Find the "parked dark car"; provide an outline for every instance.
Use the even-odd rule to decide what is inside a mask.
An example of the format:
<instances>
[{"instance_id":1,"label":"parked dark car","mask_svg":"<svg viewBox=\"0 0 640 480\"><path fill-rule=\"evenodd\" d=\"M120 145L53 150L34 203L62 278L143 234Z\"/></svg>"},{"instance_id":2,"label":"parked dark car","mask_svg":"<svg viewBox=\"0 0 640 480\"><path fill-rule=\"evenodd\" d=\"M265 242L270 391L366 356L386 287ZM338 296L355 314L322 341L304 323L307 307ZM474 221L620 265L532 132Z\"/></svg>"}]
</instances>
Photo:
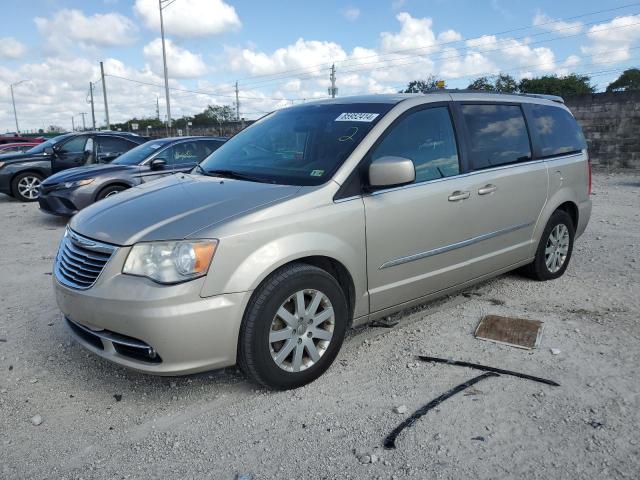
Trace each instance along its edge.
<instances>
[{"instance_id":1,"label":"parked dark car","mask_svg":"<svg viewBox=\"0 0 640 480\"><path fill-rule=\"evenodd\" d=\"M222 137L176 137L149 141L129 151L108 165L95 165L70 169L53 175L42 183L39 197L40 209L53 215L70 216L94 202L113 195L132 187L174 173L191 171L198 163L207 157L227 140Z\"/></svg>"},{"instance_id":2,"label":"parked dark car","mask_svg":"<svg viewBox=\"0 0 640 480\"><path fill-rule=\"evenodd\" d=\"M104 132L95 132L71 133L58 136L38 145L23 153L3 155L0 159L0 192L12 196L21 201L28 202L37 200L40 185L44 179L54 173L74 167L110 162L125 152L147 141L146 137L123 132Z\"/></svg>"}]
</instances>

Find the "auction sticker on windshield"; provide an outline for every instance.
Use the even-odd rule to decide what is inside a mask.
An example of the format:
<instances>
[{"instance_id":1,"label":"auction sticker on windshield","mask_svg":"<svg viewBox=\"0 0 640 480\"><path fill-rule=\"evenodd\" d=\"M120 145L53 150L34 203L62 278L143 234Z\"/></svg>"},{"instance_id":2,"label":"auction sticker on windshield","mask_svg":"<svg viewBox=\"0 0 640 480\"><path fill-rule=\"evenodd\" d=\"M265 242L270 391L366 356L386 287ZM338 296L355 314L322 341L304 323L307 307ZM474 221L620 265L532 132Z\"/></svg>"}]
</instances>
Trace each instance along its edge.
<instances>
[{"instance_id":1,"label":"auction sticker on windshield","mask_svg":"<svg viewBox=\"0 0 640 480\"><path fill-rule=\"evenodd\" d=\"M380 114L376 113L341 113L334 121L341 121L362 122L372 122Z\"/></svg>"}]
</instances>

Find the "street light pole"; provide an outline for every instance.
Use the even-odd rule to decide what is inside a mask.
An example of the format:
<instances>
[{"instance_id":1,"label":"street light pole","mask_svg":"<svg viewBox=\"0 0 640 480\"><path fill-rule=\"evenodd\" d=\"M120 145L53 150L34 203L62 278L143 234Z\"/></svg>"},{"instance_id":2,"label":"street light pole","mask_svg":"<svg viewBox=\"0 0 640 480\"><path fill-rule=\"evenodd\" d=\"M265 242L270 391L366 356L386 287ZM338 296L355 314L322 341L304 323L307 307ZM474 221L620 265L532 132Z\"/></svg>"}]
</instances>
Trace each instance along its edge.
<instances>
[{"instance_id":1,"label":"street light pole","mask_svg":"<svg viewBox=\"0 0 640 480\"><path fill-rule=\"evenodd\" d=\"M159 4L160 23L161 35L162 46L163 60L164 76L165 90L166 101L167 115L167 128L170 132L171 126L171 121L170 98L168 80L168 73L166 55L165 38L164 34L163 15L162 11L163 9L163 0L158 0ZM170 2L165 6L169 7L168 6L176 0L164 0Z\"/></svg>"},{"instance_id":2,"label":"street light pole","mask_svg":"<svg viewBox=\"0 0 640 480\"><path fill-rule=\"evenodd\" d=\"M16 132L18 136L20 133L17 114L15 102L14 93L13 87L18 85L24 82L26 80L21 80L21 81L11 84L10 83L10 88L13 107L16 127Z\"/></svg>"}]
</instances>

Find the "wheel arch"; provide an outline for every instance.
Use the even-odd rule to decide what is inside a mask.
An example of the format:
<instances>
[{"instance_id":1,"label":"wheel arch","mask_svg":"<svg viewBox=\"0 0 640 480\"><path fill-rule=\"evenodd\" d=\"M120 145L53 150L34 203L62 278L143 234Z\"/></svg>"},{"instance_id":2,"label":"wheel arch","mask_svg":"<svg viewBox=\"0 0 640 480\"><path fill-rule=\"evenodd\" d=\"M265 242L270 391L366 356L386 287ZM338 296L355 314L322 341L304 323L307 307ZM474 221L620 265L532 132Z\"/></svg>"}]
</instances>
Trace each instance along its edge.
<instances>
[{"instance_id":1,"label":"wheel arch","mask_svg":"<svg viewBox=\"0 0 640 480\"><path fill-rule=\"evenodd\" d=\"M120 180L116 180L118 181L113 181L108 183L108 184L101 186L101 188L96 192L95 197L95 201L97 201L104 190L111 187L115 186L119 186L123 187L127 189L132 187L132 185L127 183L127 182Z\"/></svg>"}]
</instances>

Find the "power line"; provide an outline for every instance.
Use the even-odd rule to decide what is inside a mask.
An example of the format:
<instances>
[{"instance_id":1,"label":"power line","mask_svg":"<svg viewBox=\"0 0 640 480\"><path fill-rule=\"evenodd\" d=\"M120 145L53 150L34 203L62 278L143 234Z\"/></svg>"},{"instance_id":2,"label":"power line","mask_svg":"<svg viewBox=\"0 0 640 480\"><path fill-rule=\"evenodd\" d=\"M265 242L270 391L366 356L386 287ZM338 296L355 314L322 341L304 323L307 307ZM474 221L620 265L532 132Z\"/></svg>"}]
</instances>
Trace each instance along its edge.
<instances>
[{"instance_id":1,"label":"power line","mask_svg":"<svg viewBox=\"0 0 640 480\"><path fill-rule=\"evenodd\" d=\"M426 46L401 49L387 52L383 54L376 54L360 57L357 59L350 59L336 62L341 66L358 61L363 59L384 56L388 56L412 51L458 44L465 43L472 40L478 40L486 36L496 36L545 26L585 17L619 10L635 6L640 5L639 1L622 6L590 12L546 22L536 25L525 26L493 33L485 34L467 39L455 40L444 42L439 42ZM323 63L307 67L285 70L269 74L260 74L241 78L240 81L253 78L259 78L277 76L297 72L304 72L316 68L329 68L332 63ZM597 23L609 21L614 18L607 18L588 23L581 26L591 25ZM542 32L528 36L535 36L548 34L554 32ZM575 29L575 27L566 27L565 29ZM247 85L260 82L249 82ZM555 29L558 31L563 29ZM519 38L525 38L525 36Z\"/></svg>"},{"instance_id":2,"label":"power line","mask_svg":"<svg viewBox=\"0 0 640 480\"><path fill-rule=\"evenodd\" d=\"M373 71L393 67L410 65L423 62L420 60L414 60L398 63L398 61L407 60L420 55L415 54L400 58L388 60L383 60L359 64L351 68L341 70L341 73L352 73L362 71ZM509 43L523 38L503 39L496 42L498 44L504 44L504 46L498 48L480 49L474 46L465 48L460 50L464 51L473 50L479 53L487 53L503 51L510 46ZM543 43L550 42L583 35L590 33L585 31L576 34L559 36L528 43L525 46L537 45ZM432 60L445 60L459 58L464 58L469 52L449 55L440 55L430 59ZM640 25L640 21L636 23L614 27L604 28L594 30L594 32L599 32L617 30ZM300 80L305 80L314 78L318 76L318 72L310 72L305 74L294 76ZM281 78L248 84L254 86L260 84L264 85L268 83L278 82L287 78L286 76ZM377 64L384 64L378 67L370 67L360 68L364 65L374 65ZM556 31L567 30L572 30L576 27L567 27L564 29L559 29Z\"/></svg>"}]
</instances>

